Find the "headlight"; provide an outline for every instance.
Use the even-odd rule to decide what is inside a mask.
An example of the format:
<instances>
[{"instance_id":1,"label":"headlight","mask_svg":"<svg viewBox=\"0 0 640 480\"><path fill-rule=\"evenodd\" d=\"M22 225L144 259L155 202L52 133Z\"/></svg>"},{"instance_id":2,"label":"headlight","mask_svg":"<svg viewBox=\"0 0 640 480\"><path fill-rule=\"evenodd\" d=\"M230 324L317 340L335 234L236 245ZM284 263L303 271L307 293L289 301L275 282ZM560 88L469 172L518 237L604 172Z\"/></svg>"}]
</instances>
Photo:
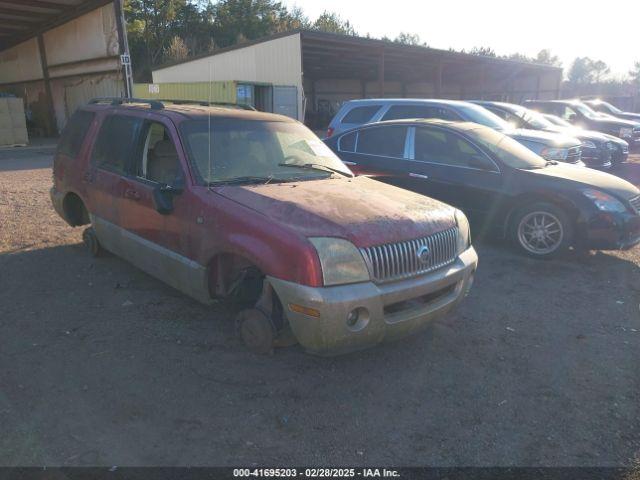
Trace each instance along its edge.
<instances>
[{"instance_id":1,"label":"headlight","mask_svg":"<svg viewBox=\"0 0 640 480\"><path fill-rule=\"evenodd\" d=\"M544 147L539 155L548 160L557 160L562 161L566 160L568 153L568 149L563 148Z\"/></svg>"},{"instance_id":2,"label":"headlight","mask_svg":"<svg viewBox=\"0 0 640 480\"><path fill-rule=\"evenodd\" d=\"M353 244L346 240L337 238L323 237L308 238L314 246L319 256L321 266L323 275L323 281L325 286L336 285L368 281L370 277L366 264L360 252Z\"/></svg>"},{"instance_id":3,"label":"headlight","mask_svg":"<svg viewBox=\"0 0 640 480\"><path fill-rule=\"evenodd\" d=\"M465 251L470 247L471 243L470 226L467 218L462 211L456 209L455 216L458 228L457 247L457 255L459 255Z\"/></svg>"},{"instance_id":4,"label":"headlight","mask_svg":"<svg viewBox=\"0 0 640 480\"><path fill-rule=\"evenodd\" d=\"M595 205L599 210L607 212L624 212L628 209L619 201L615 198L605 193L598 190L588 189L583 191L583 194L587 197L592 200Z\"/></svg>"},{"instance_id":5,"label":"headlight","mask_svg":"<svg viewBox=\"0 0 640 480\"><path fill-rule=\"evenodd\" d=\"M631 138L633 135L633 129L628 127L622 127L619 132L619 136L623 138Z\"/></svg>"},{"instance_id":6,"label":"headlight","mask_svg":"<svg viewBox=\"0 0 640 480\"><path fill-rule=\"evenodd\" d=\"M590 141L584 141L582 144L582 148L590 148L594 149L598 148L596 144L594 142Z\"/></svg>"}]
</instances>

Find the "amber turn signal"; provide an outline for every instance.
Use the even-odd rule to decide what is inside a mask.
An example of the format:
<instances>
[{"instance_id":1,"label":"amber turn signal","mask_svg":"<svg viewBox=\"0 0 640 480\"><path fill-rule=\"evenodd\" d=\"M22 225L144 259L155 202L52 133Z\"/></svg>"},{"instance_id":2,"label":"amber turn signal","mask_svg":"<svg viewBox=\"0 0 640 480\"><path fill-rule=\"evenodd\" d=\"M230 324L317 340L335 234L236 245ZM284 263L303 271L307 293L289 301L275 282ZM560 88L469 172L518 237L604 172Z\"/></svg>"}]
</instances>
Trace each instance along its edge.
<instances>
[{"instance_id":1,"label":"amber turn signal","mask_svg":"<svg viewBox=\"0 0 640 480\"><path fill-rule=\"evenodd\" d=\"M296 304L290 303L289 305L289 309L293 312L302 314L313 317L319 318L320 316L320 311L316 309Z\"/></svg>"}]
</instances>

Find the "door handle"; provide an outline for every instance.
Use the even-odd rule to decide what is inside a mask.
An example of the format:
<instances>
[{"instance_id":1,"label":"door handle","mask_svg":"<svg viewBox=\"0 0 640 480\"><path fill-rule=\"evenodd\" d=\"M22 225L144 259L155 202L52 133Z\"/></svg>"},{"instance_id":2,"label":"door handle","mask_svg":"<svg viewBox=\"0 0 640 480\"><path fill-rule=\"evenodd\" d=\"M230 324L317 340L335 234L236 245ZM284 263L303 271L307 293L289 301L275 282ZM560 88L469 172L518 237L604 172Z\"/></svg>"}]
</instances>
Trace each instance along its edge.
<instances>
[{"instance_id":1,"label":"door handle","mask_svg":"<svg viewBox=\"0 0 640 480\"><path fill-rule=\"evenodd\" d=\"M409 173L409 176L415 178L426 179L430 178L426 175L414 173Z\"/></svg>"},{"instance_id":2,"label":"door handle","mask_svg":"<svg viewBox=\"0 0 640 480\"><path fill-rule=\"evenodd\" d=\"M140 200L140 194L136 191L132 189L126 189L124 193L124 197L127 198L134 200Z\"/></svg>"},{"instance_id":3,"label":"door handle","mask_svg":"<svg viewBox=\"0 0 640 480\"><path fill-rule=\"evenodd\" d=\"M344 161L342 162L346 165L351 166L357 165L357 163L356 162L348 161Z\"/></svg>"}]
</instances>

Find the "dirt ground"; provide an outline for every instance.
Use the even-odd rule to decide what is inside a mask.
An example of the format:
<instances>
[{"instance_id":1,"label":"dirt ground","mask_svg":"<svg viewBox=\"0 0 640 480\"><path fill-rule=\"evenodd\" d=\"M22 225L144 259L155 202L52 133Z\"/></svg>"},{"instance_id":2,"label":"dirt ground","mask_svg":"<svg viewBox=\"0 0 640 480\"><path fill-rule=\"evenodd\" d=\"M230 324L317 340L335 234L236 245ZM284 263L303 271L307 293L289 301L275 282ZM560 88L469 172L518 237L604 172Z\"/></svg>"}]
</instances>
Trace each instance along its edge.
<instances>
[{"instance_id":1,"label":"dirt ground","mask_svg":"<svg viewBox=\"0 0 640 480\"><path fill-rule=\"evenodd\" d=\"M310 356L293 346L267 358L247 353L235 336L231 313L223 308L205 308L114 256L92 259L81 246L81 229L68 228L49 206L51 148L41 147L0 151L0 465L292 465L544 465L629 466L640 453L640 247L624 252L601 252L549 262L530 261L499 244L476 244L480 259L476 283L462 307L422 335L352 355L329 359ZM639 164L628 166L624 173L640 184Z\"/></svg>"}]
</instances>

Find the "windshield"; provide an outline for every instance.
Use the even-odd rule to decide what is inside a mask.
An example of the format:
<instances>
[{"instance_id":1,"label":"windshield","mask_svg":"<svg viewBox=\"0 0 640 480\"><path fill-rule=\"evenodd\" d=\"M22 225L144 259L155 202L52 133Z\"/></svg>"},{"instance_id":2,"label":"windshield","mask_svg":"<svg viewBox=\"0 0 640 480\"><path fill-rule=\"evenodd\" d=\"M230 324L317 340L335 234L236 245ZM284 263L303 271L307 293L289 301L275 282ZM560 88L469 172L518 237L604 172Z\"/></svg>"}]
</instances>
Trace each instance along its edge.
<instances>
[{"instance_id":1,"label":"windshield","mask_svg":"<svg viewBox=\"0 0 640 480\"><path fill-rule=\"evenodd\" d=\"M513 128L509 123L488 110L482 107L472 104L458 106L460 112L464 114L466 120L488 127L498 130L509 130Z\"/></svg>"},{"instance_id":2,"label":"windshield","mask_svg":"<svg viewBox=\"0 0 640 480\"><path fill-rule=\"evenodd\" d=\"M544 168L547 164L546 160L539 156L529 149L515 140L495 130L488 128L476 128L465 131L471 136L473 140L487 148L501 161L505 164L513 168L522 169L529 169Z\"/></svg>"},{"instance_id":3,"label":"windshield","mask_svg":"<svg viewBox=\"0 0 640 480\"><path fill-rule=\"evenodd\" d=\"M567 127L573 127L573 125L561 118L554 115L548 114L543 115L543 117L547 120L553 124L560 126Z\"/></svg>"},{"instance_id":4,"label":"windshield","mask_svg":"<svg viewBox=\"0 0 640 480\"><path fill-rule=\"evenodd\" d=\"M613 105L607 102L601 101L600 100L599 105L603 105L609 112L614 112L612 113L620 114L625 113Z\"/></svg>"},{"instance_id":5,"label":"windshield","mask_svg":"<svg viewBox=\"0 0 640 480\"><path fill-rule=\"evenodd\" d=\"M524 108L522 108L521 118L536 129L545 129L551 128L555 125L548 120L541 114L535 111Z\"/></svg>"},{"instance_id":6,"label":"windshield","mask_svg":"<svg viewBox=\"0 0 640 480\"><path fill-rule=\"evenodd\" d=\"M592 109L586 105L581 103L574 103L576 104L571 104L571 107L578 111L588 118L593 119L595 119L602 118L601 114L600 114Z\"/></svg>"},{"instance_id":7,"label":"windshield","mask_svg":"<svg viewBox=\"0 0 640 480\"><path fill-rule=\"evenodd\" d=\"M247 183L310 180L330 177L334 173L347 176L353 176L351 172L331 150L307 128L298 123L273 121L269 122L216 117L209 120L188 121L181 124L181 130L190 162L196 172L200 183L207 185L229 183Z\"/></svg>"}]
</instances>

